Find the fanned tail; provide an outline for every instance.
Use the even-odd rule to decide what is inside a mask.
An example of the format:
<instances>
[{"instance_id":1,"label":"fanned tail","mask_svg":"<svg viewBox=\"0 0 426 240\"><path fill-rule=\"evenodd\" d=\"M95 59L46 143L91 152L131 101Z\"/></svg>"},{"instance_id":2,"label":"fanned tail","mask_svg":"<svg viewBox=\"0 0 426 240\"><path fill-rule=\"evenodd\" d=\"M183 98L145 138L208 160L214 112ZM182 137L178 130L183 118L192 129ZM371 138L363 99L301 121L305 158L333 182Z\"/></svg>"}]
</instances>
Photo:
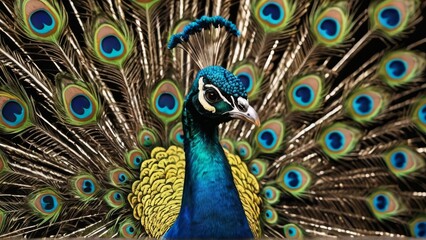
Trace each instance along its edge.
<instances>
[{"instance_id":1,"label":"fanned tail","mask_svg":"<svg viewBox=\"0 0 426 240\"><path fill-rule=\"evenodd\" d=\"M179 191L183 188L184 165L182 148L183 133L180 121L184 98L200 68L207 63L226 67L243 82L251 105L257 110L263 124L258 128L236 120L221 126L221 143L228 153L237 187L244 206L252 217L261 212L259 223L250 219L253 231L267 237L302 238L306 236L404 236L425 237L426 215L425 153L426 149L426 87L424 75L426 60L424 52L425 38L422 34L424 3L416 0L391 0L366 2L321 0L315 1L266 0L248 1L82 1L18 0L1 2L0 10L0 237L159 237L172 222L180 207ZM223 38L220 25L199 29L197 37L178 34L192 29L186 25L194 21L203 22L203 16L221 16L236 24L240 38ZM173 34L177 41L199 41L194 49L167 49ZM157 218L166 214L163 225L148 221ZM260 209L250 203L262 204ZM165 208L156 211L157 204Z\"/></svg>"}]
</instances>

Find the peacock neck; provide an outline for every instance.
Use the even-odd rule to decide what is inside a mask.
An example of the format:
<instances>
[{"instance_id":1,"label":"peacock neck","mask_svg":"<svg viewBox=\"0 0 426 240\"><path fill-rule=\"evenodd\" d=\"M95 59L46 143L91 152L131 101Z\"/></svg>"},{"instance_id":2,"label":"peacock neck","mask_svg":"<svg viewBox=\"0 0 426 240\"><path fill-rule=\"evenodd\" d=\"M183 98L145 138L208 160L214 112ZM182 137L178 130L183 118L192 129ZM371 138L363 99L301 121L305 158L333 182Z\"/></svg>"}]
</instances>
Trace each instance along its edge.
<instances>
[{"instance_id":1,"label":"peacock neck","mask_svg":"<svg viewBox=\"0 0 426 240\"><path fill-rule=\"evenodd\" d=\"M208 237L223 238L251 238L253 237L233 180L231 169L219 141L218 134L218 124L213 125L208 123L195 113L195 115L189 107L185 107L183 115L184 145L186 160L184 188L182 203L180 213L176 221L170 230L165 235L166 238L204 238Z\"/></svg>"}]
</instances>

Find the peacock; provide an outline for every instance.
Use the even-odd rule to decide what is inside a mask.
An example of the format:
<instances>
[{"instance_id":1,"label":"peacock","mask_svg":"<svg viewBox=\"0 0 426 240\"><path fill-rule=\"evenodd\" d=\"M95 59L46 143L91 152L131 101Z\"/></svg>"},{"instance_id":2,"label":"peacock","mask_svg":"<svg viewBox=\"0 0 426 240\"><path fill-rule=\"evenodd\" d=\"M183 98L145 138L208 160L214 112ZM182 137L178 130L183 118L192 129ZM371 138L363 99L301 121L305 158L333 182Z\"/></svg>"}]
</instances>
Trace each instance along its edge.
<instances>
[{"instance_id":1,"label":"peacock","mask_svg":"<svg viewBox=\"0 0 426 240\"><path fill-rule=\"evenodd\" d=\"M302 239L306 237L426 237L426 84L424 72L426 66L424 20L426 2L418 0L312 0L169 0L111 0L105 1L59 0L6 0L0 4L0 238L89 237L113 238L224 238L243 239L268 237Z\"/></svg>"}]
</instances>

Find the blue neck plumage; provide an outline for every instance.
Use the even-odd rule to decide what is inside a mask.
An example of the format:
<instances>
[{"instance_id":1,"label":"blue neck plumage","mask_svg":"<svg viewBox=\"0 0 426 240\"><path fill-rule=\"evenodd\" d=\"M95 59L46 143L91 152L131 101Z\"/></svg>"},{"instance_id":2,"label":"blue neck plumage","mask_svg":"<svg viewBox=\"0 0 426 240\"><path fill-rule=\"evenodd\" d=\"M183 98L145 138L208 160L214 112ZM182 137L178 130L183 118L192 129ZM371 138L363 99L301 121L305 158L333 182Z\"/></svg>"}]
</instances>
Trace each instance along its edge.
<instances>
[{"instance_id":1,"label":"blue neck plumage","mask_svg":"<svg viewBox=\"0 0 426 240\"><path fill-rule=\"evenodd\" d=\"M234 184L231 169L218 138L218 124L207 123L203 119L195 110L186 100L183 115L183 126L185 134L184 146L186 158L185 179L183 197L180 213L176 221L166 234L164 238L252 238L253 236L250 229L236 188Z\"/></svg>"}]
</instances>

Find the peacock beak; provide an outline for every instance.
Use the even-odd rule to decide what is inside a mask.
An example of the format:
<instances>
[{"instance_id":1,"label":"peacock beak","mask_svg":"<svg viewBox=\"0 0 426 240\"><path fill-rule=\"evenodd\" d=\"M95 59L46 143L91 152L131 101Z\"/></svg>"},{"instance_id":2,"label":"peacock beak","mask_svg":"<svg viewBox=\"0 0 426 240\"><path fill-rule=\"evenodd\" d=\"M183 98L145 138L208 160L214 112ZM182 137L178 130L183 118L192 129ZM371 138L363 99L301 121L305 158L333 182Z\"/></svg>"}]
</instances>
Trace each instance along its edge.
<instances>
[{"instance_id":1,"label":"peacock beak","mask_svg":"<svg viewBox=\"0 0 426 240\"><path fill-rule=\"evenodd\" d=\"M249 102L245 99L240 98L236 101L238 102L238 106L234 107L235 108L231 111L229 113L232 118L235 118L243 120L251 123L257 126L260 126L260 120L258 115L254 108L247 103Z\"/></svg>"},{"instance_id":2,"label":"peacock beak","mask_svg":"<svg viewBox=\"0 0 426 240\"><path fill-rule=\"evenodd\" d=\"M254 108L251 106L250 105L245 113L241 112L243 113L240 114L236 116L236 117L248 122L249 122L255 125L256 126L260 126L261 123L258 115Z\"/></svg>"}]
</instances>

